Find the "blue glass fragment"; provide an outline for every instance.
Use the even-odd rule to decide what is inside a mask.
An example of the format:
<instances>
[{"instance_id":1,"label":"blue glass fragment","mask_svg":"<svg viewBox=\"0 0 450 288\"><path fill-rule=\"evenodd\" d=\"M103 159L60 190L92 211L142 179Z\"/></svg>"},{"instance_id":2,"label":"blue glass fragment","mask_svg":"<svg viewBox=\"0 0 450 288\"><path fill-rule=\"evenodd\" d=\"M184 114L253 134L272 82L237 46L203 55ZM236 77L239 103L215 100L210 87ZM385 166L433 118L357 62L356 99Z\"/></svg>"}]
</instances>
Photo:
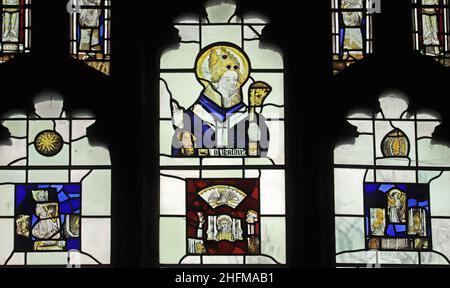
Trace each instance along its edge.
<instances>
[{"instance_id":1,"label":"blue glass fragment","mask_svg":"<svg viewBox=\"0 0 450 288\"><path fill-rule=\"evenodd\" d=\"M394 226L396 227L395 228L396 232L405 232L406 230L406 225L398 224Z\"/></svg>"},{"instance_id":2,"label":"blue glass fragment","mask_svg":"<svg viewBox=\"0 0 450 288\"><path fill-rule=\"evenodd\" d=\"M379 190L385 193L389 191L390 190L395 187L395 185L389 184L382 184L381 186L380 184Z\"/></svg>"},{"instance_id":3,"label":"blue glass fragment","mask_svg":"<svg viewBox=\"0 0 450 288\"><path fill-rule=\"evenodd\" d=\"M38 217L36 215L32 215L32 226L34 226L37 222L38 221Z\"/></svg>"},{"instance_id":4,"label":"blue glass fragment","mask_svg":"<svg viewBox=\"0 0 450 288\"><path fill-rule=\"evenodd\" d=\"M69 199L65 193L64 192L60 192L58 195L58 198L59 202L63 202L67 200L68 199Z\"/></svg>"},{"instance_id":5,"label":"blue glass fragment","mask_svg":"<svg viewBox=\"0 0 450 288\"><path fill-rule=\"evenodd\" d=\"M81 246L80 243L81 245L80 239L76 238L74 239L67 239L66 243L67 249L68 250L80 250Z\"/></svg>"},{"instance_id":6,"label":"blue glass fragment","mask_svg":"<svg viewBox=\"0 0 450 288\"><path fill-rule=\"evenodd\" d=\"M387 226L386 233L389 236L396 236L395 230L394 229L394 225L392 224L390 224Z\"/></svg>"},{"instance_id":7,"label":"blue glass fragment","mask_svg":"<svg viewBox=\"0 0 450 288\"><path fill-rule=\"evenodd\" d=\"M426 201L418 202L418 206L423 207L427 207L429 205L429 201L428 200Z\"/></svg>"},{"instance_id":8,"label":"blue glass fragment","mask_svg":"<svg viewBox=\"0 0 450 288\"><path fill-rule=\"evenodd\" d=\"M365 192L370 193L378 190L378 185L376 184L371 183L367 183L364 185L365 191Z\"/></svg>"},{"instance_id":9,"label":"blue glass fragment","mask_svg":"<svg viewBox=\"0 0 450 288\"><path fill-rule=\"evenodd\" d=\"M73 209L74 210L76 210L80 209L81 205L81 201L78 197L78 199L71 199L70 201L72 205Z\"/></svg>"},{"instance_id":10,"label":"blue glass fragment","mask_svg":"<svg viewBox=\"0 0 450 288\"><path fill-rule=\"evenodd\" d=\"M57 192L63 191L62 190L64 186L62 185L51 185L51 188L55 188Z\"/></svg>"},{"instance_id":11,"label":"blue glass fragment","mask_svg":"<svg viewBox=\"0 0 450 288\"><path fill-rule=\"evenodd\" d=\"M70 202L63 202L65 203L60 203L60 213L63 214L70 214L72 213L72 209L69 203Z\"/></svg>"},{"instance_id":12,"label":"blue glass fragment","mask_svg":"<svg viewBox=\"0 0 450 288\"><path fill-rule=\"evenodd\" d=\"M366 226L366 236L369 236L369 217L366 216L365 218Z\"/></svg>"},{"instance_id":13,"label":"blue glass fragment","mask_svg":"<svg viewBox=\"0 0 450 288\"><path fill-rule=\"evenodd\" d=\"M66 184L68 185L64 185L64 191L69 194L79 194L81 190L80 188L81 188L79 184Z\"/></svg>"},{"instance_id":14,"label":"blue glass fragment","mask_svg":"<svg viewBox=\"0 0 450 288\"><path fill-rule=\"evenodd\" d=\"M26 189L25 185L17 185L16 188L15 199L16 197L16 208L18 208L25 198L26 194Z\"/></svg>"},{"instance_id":15,"label":"blue glass fragment","mask_svg":"<svg viewBox=\"0 0 450 288\"><path fill-rule=\"evenodd\" d=\"M417 201L418 200L414 199L410 198L412 199L408 199L408 207L416 207L417 205Z\"/></svg>"},{"instance_id":16,"label":"blue glass fragment","mask_svg":"<svg viewBox=\"0 0 450 288\"><path fill-rule=\"evenodd\" d=\"M406 191L407 188L405 184L397 184L397 186L396 184L397 188L403 191Z\"/></svg>"}]
</instances>

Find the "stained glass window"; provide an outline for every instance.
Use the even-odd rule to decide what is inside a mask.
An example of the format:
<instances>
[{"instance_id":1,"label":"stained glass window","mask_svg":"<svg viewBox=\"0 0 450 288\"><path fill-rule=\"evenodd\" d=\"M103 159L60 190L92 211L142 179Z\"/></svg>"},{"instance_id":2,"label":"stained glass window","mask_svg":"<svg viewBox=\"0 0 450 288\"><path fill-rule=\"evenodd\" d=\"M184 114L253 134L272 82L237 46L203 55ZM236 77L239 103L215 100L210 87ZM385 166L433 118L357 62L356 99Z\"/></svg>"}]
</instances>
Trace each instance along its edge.
<instances>
[{"instance_id":1,"label":"stained glass window","mask_svg":"<svg viewBox=\"0 0 450 288\"><path fill-rule=\"evenodd\" d=\"M450 64L450 57L449 46L450 42L449 35L449 5L448 0L413 0L413 28L414 48L422 53L422 54L434 57L439 63L449 66Z\"/></svg>"},{"instance_id":2,"label":"stained glass window","mask_svg":"<svg viewBox=\"0 0 450 288\"><path fill-rule=\"evenodd\" d=\"M441 123L439 115L432 112L408 112L408 98L396 91L389 91L379 98L381 113L357 112L348 115L348 122L357 127L358 135L353 144L337 145L334 153L336 262L338 266L394 265L449 265L450 249L450 208L450 147L432 143L432 132Z\"/></svg>"},{"instance_id":3,"label":"stained glass window","mask_svg":"<svg viewBox=\"0 0 450 288\"><path fill-rule=\"evenodd\" d=\"M13 58L15 54L30 52L31 46L31 0L2 0L0 3L0 7L1 13L0 18L2 23L1 28L0 59L0 63L2 63Z\"/></svg>"},{"instance_id":4,"label":"stained glass window","mask_svg":"<svg viewBox=\"0 0 450 288\"><path fill-rule=\"evenodd\" d=\"M71 38L70 52L73 57L84 62L90 66L105 74L110 75L111 45L111 13L110 9L111 5L111 0L77 0L78 5L75 9L74 13L71 13Z\"/></svg>"},{"instance_id":5,"label":"stained glass window","mask_svg":"<svg viewBox=\"0 0 450 288\"><path fill-rule=\"evenodd\" d=\"M373 13L367 8L372 6L370 0L331 0L332 8L332 32L333 66L333 70L335 74L343 70L354 62L363 58L367 55L373 53L372 24L372 17Z\"/></svg>"},{"instance_id":6,"label":"stained glass window","mask_svg":"<svg viewBox=\"0 0 450 288\"><path fill-rule=\"evenodd\" d=\"M282 55L275 50L263 48L260 38L267 21L260 17L245 15L241 17L235 14L236 4L232 1L211 1L206 4L207 17L182 17L174 22L182 40L177 48L167 50L161 55L160 70L160 260L161 265L180 264L286 264L286 246L284 125L284 67Z\"/></svg>"},{"instance_id":7,"label":"stained glass window","mask_svg":"<svg viewBox=\"0 0 450 288\"><path fill-rule=\"evenodd\" d=\"M86 133L88 127L95 123L95 119L90 112L70 112L63 110L63 102L62 98L50 92L35 99L35 113L14 113L2 118L2 124L10 131L9 143L0 146L0 265L24 266L45 265L94 265L110 263L111 205L111 170L109 153L107 149L90 145Z\"/></svg>"}]
</instances>

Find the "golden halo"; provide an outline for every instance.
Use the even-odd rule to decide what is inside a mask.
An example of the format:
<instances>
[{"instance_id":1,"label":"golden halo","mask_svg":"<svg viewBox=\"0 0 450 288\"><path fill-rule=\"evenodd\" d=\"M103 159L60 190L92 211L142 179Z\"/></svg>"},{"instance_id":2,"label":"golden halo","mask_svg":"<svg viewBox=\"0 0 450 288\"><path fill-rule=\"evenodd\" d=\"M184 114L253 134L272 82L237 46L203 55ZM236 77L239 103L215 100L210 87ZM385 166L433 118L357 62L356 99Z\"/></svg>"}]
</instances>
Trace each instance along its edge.
<instances>
[{"instance_id":1,"label":"golden halo","mask_svg":"<svg viewBox=\"0 0 450 288\"><path fill-rule=\"evenodd\" d=\"M395 189L391 189L388 193L391 198L396 199L400 199L398 198L402 197L403 192L401 190L394 188ZM400 196L397 196L398 195Z\"/></svg>"},{"instance_id":2,"label":"golden halo","mask_svg":"<svg viewBox=\"0 0 450 288\"><path fill-rule=\"evenodd\" d=\"M226 71L231 70L238 72L239 78L239 83L241 88L249 78L250 68L250 62L248 57L244 51L238 47L232 44L222 43L215 43L203 49L197 58L196 63L196 75L201 84L205 87L209 86L212 83L216 83Z\"/></svg>"}]
</instances>

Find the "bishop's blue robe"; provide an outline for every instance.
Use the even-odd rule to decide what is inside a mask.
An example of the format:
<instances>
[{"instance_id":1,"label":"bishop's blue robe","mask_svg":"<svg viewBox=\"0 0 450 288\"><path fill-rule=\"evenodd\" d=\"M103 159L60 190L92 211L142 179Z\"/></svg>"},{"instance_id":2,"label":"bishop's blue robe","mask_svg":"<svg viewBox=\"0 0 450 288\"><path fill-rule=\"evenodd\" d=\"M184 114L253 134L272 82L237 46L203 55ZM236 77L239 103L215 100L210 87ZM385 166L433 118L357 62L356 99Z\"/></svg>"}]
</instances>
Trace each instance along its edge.
<instances>
[{"instance_id":1,"label":"bishop's blue robe","mask_svg":"<svg viewBox=\"0 0 450 288\"><path fill-rule=\"evenodd\" d=\"M200 149L204 148L209 149L221 148L238 149L245 149L248 156L249 137L248 133L249 123L249 118L248 107L242 102L228 108L221 107L202 93L195 103L185 111L182 130L175 127L176 131L173 136L172 143L172 156L184 156L181 142L179 136L180 132L188 132L192 134L195 144L195 148ZM259 156L263 157L267 154L269 142L269 133L265 118L262 115L255 113L255 120L259 128L261 137L258 146ZM218 133L227 133L221 137L227 141L220 141ZM227 129L219 129L219 127L227 124ZM211 139L211 141L204 141L204 139ZM195 157L199 155L191 155Z\"/></svg>"}]
</instances>

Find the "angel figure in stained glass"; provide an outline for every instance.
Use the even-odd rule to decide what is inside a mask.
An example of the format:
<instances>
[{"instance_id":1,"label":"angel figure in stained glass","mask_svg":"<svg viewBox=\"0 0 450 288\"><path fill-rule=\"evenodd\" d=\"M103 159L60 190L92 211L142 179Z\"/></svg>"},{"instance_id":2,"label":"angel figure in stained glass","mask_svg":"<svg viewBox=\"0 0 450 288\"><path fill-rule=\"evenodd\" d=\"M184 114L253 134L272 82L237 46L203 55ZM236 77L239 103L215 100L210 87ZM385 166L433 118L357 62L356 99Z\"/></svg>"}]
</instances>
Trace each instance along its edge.
<instances>
[{"instance_id":1,"label":"angel figure in stained glass","mask_svg":"<svg viewBox=\"0 0 450 288\"><path fill-rule=\"evenodd\" d=\"M388 194L388 214L390 219L389 219L391 223L402 223L406 222L406 197L405 193L397 189L392 189Z\"/></svg>"}]
</instances>

